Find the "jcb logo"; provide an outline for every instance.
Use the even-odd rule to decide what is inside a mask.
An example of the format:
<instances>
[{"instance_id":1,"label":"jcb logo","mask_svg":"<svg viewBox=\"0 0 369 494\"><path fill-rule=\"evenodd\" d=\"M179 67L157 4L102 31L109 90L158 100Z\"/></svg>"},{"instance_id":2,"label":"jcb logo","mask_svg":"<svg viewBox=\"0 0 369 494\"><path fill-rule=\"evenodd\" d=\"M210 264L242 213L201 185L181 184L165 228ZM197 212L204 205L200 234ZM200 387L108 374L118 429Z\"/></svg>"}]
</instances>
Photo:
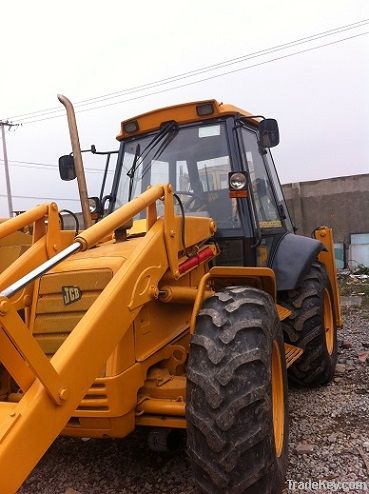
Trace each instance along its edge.
<instances>
[{"instance_id":1,"label":"jcb logo","mask_svg":"<svg viewBox=\"0 0 369 494\"><path fill-rule=\"evenodd\" d=\"M81 299L82 295L82 293L79 287L75 286L63 286L62 289L64 304L67 305L71 304Z\"/></svg>"}]
</instances>

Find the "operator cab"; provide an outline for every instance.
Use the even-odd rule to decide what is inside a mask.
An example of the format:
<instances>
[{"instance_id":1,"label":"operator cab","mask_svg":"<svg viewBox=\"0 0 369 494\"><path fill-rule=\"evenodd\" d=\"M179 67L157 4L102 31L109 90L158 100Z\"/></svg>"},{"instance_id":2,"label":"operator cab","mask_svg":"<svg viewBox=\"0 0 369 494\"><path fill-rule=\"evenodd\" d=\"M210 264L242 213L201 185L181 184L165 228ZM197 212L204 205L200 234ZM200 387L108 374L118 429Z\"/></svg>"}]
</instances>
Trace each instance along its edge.
<instances>
[{"instance_id":1,"label":"operator cab","mask_svg":"<svg viewBox=\"0 0 369 494\"><path fill-rule=\"evenodd\" d=\"M227 254L218 256L216 262L222 265L253 265L266 266L271 263L275 246L285 233L293 230L271 153L267 146L275 146L279 139L276 121L257 119L237 108L212 101L193 103L163 109L143 115L122 123L122 130L118 138L121 142L116 172L111 193L110 212L118 208L146 190L148 186L163 183L171 183L175 192L177 214L213 217L217 225L216 241ZM233 172L240 172L246 177L245 194L230 194L229 179ZM142 213L138 219L143 219L146 213Z\"/></svg>"}]
</instances>

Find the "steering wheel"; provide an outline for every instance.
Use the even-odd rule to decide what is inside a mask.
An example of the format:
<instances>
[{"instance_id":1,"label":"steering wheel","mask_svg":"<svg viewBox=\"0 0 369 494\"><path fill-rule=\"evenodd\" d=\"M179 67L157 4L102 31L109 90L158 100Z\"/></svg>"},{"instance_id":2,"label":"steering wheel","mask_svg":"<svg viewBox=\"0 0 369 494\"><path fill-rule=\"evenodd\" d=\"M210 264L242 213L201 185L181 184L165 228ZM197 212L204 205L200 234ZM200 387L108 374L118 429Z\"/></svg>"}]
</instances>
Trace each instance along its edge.
<instances>
[{"instance_id":1,"label":"steering wheel","mask_svg":"<svg viewBox=\"0 0 369 494\"><path fill-rule=\"evenodd\" d=\"M206 203L203 197L198 194L194 192L188 191L176 191L175 193L178 195L185 195L190 196L190 198L187 202L183 204L185 209L186 209L191 212L201 211L201 207L206 209L207 207ZM197 205L196 201L198 201Z\"/></svg>"}]
</instances>

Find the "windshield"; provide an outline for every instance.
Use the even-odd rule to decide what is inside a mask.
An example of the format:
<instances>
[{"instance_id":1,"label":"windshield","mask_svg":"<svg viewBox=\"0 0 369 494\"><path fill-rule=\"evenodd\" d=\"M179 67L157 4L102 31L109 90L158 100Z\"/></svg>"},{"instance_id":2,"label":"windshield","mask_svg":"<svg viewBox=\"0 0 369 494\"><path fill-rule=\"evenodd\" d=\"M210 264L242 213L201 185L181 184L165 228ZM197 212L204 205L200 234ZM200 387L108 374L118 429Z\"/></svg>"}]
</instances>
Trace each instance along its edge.
<instances>
[{"instance_id":1,"label":"windshield","mask_svg":"<svg viewBox=\"0 0 369 494\"><path fill-rule=\"evenodd\" d=\"M230 156L226 134L226 129L224 121L210 124L182 127L161 135L153 134L141 137L122 143L123 149L121 160L121 171L116 194L115 209L145 191L149 185L164 183L172 184L183 205L186 214L211 217L217 222L218 228L239 228L239 222L236 202L230 199L228 195L228 172L231 171ZM179 207L176 214L180 214ZM127 173L132 177L131 181Z\"/></svg>"}]
</instances>

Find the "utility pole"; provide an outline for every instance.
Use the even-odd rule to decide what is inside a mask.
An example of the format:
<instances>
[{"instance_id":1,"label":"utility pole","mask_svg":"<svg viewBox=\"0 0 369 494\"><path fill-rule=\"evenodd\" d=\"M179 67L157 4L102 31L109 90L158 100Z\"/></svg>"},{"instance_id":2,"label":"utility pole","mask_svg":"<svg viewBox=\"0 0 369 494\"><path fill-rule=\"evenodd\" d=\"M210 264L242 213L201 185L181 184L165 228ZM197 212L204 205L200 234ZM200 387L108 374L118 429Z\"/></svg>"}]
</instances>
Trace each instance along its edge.
<instances>
[{"instance_id":1,"label":"utility pole","mask_svg":"<svg viewBox=\"0 0 369 494\"><path fill-rule=\"evenodd\" d=\"M8 121L1 121L0 119L0 123L2 134L3 148L3 152L5 172L6 183L7 197L8 203L9 217L12 217L13 213L13 209L11 189L9 169L7 153L6 141L5 136L5 125L9 128L18 125L13 124Z\"/></svg>"}]
</instances>

